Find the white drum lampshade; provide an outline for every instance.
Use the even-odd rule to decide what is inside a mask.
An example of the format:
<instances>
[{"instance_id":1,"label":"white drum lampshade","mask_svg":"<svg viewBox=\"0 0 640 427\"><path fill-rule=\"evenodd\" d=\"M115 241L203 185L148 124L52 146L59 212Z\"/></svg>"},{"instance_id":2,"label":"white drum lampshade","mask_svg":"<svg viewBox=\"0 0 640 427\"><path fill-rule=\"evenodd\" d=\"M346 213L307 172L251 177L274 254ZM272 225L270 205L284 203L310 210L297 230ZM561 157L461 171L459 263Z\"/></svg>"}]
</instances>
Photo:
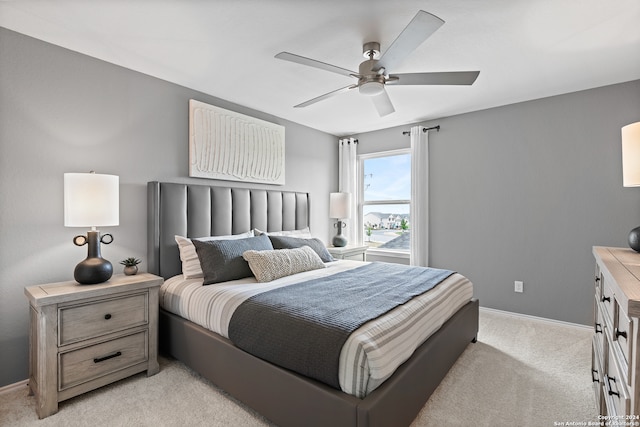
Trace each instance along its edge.
<instances>
[{"instance_id":1,"label":"white drum lampshade","mask_svg":"<svg viewBox=\"0 0 640 427\"><path fill-rule=\"evenodd\" d=\"M633 187L640 186L640 121L623 127L621 131L622 137L622 152L623 174L623 187Z\"/></svg>"},{"instance_id":2,"label":"white drum lampshade","mask_svg":"<svg viewBox=\"0 0 640 427\"><path fill-rule=\"evenodd\" d=\"M636 187L640 186L640 122L636 122L623 127L621 131L622 141L622 155L623 177L623 187ZM636 227L628 234L628 241L629 247L640 253L640 227Z\"/></svg>"}]
</instances>

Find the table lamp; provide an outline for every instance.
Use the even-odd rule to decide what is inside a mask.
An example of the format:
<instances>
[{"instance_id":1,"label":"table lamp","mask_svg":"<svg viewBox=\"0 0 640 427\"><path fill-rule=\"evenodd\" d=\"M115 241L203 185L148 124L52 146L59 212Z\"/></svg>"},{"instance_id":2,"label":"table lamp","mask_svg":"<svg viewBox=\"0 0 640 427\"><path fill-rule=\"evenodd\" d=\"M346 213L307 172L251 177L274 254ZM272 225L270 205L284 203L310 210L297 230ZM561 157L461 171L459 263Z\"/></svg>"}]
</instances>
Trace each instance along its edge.
<instances>
[{"instance_id":1,"label":"table lamp","mask_svg":"<svg viewBox=\"0 0 640 427\"><path fill-rule=\"evenodd\" d=\"M332 242L333 246L338 247L343 247L347 245L347 239L342 233L342 228L347 226L341 219L351 218L351 202L350 204L351 193L338 192L336 193L330 193L330 202L329 206L330 212L330 218L334 218L338 220L334 225L337 230L337 235L333 237Z\"/></svg>"},{"instance_id":2,"label":"table lamp","mask_svg":"<svg viewBox=\"0 0 640 427\"><path fill-rule=\"evenodd\" d=\"M621 131L622 143L623 187L636 187L640 186L640 122L636 122L623 127ZM629 246L635 251L640 252L640 227L636 227L629 233L628 240Z\"/></svg>"},{"instance_id":3,"label":"table lamp","mask_svg":"<svg viewBox=\"0 0 640 427\"><path fill-rule=\"evenodd\" d=\"M101 226L119 226L119 176L99 174L92 173L64 173L64 225L68 227L91 227L86 236L80 235L73 237L73 243L78 246L88 245L88 257L76 266L74 272L74 279L81 284L93 284L102 283L110 279L113 273L113 266L109 261L101 257L100 243L109 244L113 241L113 236L109 234L100 235L96 227Z\"/></svg>"}]
</instances>

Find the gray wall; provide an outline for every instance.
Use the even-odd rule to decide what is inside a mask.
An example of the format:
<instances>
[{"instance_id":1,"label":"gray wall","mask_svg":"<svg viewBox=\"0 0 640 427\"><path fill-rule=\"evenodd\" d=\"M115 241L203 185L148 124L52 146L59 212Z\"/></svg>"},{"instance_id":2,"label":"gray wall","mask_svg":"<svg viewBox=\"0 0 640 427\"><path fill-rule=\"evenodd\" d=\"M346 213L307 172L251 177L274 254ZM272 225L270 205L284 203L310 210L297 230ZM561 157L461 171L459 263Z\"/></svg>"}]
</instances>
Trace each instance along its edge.
<instances>
[{"instance_id":1,"label":"gray wall","mask_svg":"<svg viewBox=\"0 0 640 427\"><path fill-rule=\"evenodd\" d=\"M424 124L429 126L440 124L441 132L430 131L430 255L433 266L454 269L466 275L475 283L475 293L482 306L581 324L592 323L594 262L591 253L592 245L625 246L628 232L640 224L640 189L622 187L620 128L624 125L640 120L640 81L615 85L445 118ZM410 137L401 135L409 126L357 135L359 154L408 147ZM524 294L514 293L514 280L524 281Z\"/></svg>"},{"instance_id":2,"label":"gray wall","mask_svg":"<svg viewBox=\"0 0 640 427\"><path fill-rule=\"evenodd\" d=\"M201 182L209 184L243 186L239 183L188 179L188 100L192 98L286 126L286 185L278 189L310 192L313 211L310 225L315 234L329 240L328 193L337 189L337 137L223 101L201 93L82 55L0 28L0 386L27 379L28 341L28 305L24 293L24 286L72 279L73 267L86 256L86 248L73 246L72 237L87 230L63 227L63 172L95 172L120 175L120 226L101 229L114 235L115 242L102 248L103 256L114 263L114 270L119 271L119 260L132 255L146 260L146 181Z\"/></svg>"}]
</instances>

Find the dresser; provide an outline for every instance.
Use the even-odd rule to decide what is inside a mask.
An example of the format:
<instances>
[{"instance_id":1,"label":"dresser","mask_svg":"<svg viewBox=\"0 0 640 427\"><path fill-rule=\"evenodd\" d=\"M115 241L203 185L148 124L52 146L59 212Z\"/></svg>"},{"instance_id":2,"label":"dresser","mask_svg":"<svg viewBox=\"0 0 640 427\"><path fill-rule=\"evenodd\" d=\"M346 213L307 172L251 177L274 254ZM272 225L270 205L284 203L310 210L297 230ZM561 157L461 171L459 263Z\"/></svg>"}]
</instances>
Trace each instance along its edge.
<instances>
[{"instance_id":1,"label":"dresser","mask_svg":"<svg viewBox=\"0 0 640 427\"><path fill-rule=\"evenodd\" d=\"M158 290L164 279L151 274L144 273L131 276L115 275L107 282L95 285L81 285L74 281L33 286L25 288L25 294L29 301L30 315L29 388L36 398L36 412L41 419L57 412L59 402L143 371L149 376L159 372L157 357L158 314Z\"/></svg>"},{"instance_id":2,"label":"dresser","mask_svg":"<svg viewBox=\"0 0 640 427\"><path fill-rule=\"evenodd\" d=\"M332 246L327 248L327 249L334 259L344 259L360 261L366 261L366 252L369 246L365 245L350 245L343 247L334 247Z\"/></svg>"},{"instance_id":3,"label":"dresser","mask_svg":"<svg viewBox=\"0 0 640 427\"><path fill-rule=\"evenodd\" d=\"M594 335L592 341L592 378L597 407L604 420L609 420L614 422L637 421L636 416L640 414L640 356L638 352L640 306L640 255L632 250L625 248L593 247L595 262Z\"/></svg>"}]
</instances>

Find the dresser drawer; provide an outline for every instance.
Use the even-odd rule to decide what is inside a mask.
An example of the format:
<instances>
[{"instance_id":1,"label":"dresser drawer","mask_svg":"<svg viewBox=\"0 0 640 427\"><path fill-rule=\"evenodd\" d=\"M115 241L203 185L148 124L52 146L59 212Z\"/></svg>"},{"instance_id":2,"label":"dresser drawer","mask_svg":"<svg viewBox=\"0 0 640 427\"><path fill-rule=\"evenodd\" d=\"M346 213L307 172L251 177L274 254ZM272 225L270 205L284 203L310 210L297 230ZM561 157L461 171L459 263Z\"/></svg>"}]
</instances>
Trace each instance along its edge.
<instances>
[{"instance_id":1,"label":"dresser drawer","mask_svg":"<svg viewBox=\"0 0 640 427\"><path fill-rule=\"evenodd\" d=\"M602 302L603 314L606 318L607 324L611 326L614 318L614 307L615 301L614 294L611 288L603 277L602 284L602 295L599 300Z\"/></svg>"},{"instance_id":2,"label":"dresser drawer","mask_svg":"<svg viewBox=\"0 0 640 427\"><path fill-rule=\"evenodd\" d=\"M601 354L605 354L604 341L605 328L606 324L603 315L603 309L600 299L596 297L594 304L594 339L596 344L597 344Z\"/></svg>"},{"instance_id":3,"label":"dresser drawer","mask_svg":"<svg viewBox=\"0 0 640 427\"><path fill-rule=\"evenodd\" d=\"M147 348L148 339L147 330L138 333L118 338L113 340L67 352L59 354L59 391L84 383L119 370L144 362L148 359Z\"/></svg>"},{"instance_id":4,"label":"dresser drawer","mask_svg":"<svg viewBox=\"0 0 640 427\"><path fill-rule=\"evenodd\" d=\"M610 342L608 345L609 350L606 362L606 367L603 384L604 389L604 393L607 409L607 414L615 416L622 416L631 414L631 402L626 382L621 374L621 370L619 366L613 349Z\"/></svg>"},{"instance_id":5,"label":"dresser drawer","mask_svg":"<svg viewBox=\"0 0 640 427\"><path fill-rule=\"evenodd\" d=\"M630 356L632 351L634 331L633 330L633 324L616 301L614 317L614 328L612 332L612 343L616 348L616 352L622 356L620 362L622 372L626 381L630 384L629 366Z\"/></svg>"},{"instance_id":6,"label":"dresser drawer","mask_svg":"<svg viewBox=\"0 0 640 427\"><path fill-rule=\"evenodd\" d=\"M606 407L604 397L604 393L603 382L604 380L602 368L603 365L601 344L597 343L594 336L592 343L592 385L597 409L599 414L606 414Z\"/></svg>"},{"instance_id":7,"label":"dresser drawer","mask_svg":"<svg viewBox=\"0 0 640 427\"><path fill-rule=\"evenodd\" d=\"M148 324L148 293L144 292L122 297L59 308L59 346L95 337L137 326Z\"/></svg>"},{"instance_id":8,"label":"dresser drawer","mask_svg":"<svg viewBox=\"0 0 640 427\"><path fill-rule=\"evenodd\" d=\"M602 273L600 269L600 267L596 262L595 269L595 295L598 300L600 300L602 296L602 284L603 280Z\"/></svg>"}]
</instances>

